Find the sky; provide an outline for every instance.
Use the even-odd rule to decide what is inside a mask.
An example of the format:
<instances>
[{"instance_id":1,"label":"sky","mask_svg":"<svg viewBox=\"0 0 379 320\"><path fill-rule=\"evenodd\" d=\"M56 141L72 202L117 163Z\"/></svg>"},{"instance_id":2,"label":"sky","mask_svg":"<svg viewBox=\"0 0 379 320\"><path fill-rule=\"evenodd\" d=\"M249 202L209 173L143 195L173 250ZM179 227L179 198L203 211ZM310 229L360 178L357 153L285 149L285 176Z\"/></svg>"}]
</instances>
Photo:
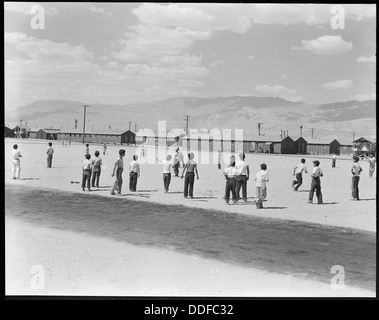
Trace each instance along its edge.
<instances>
[{"instance_id":1,"label":"sky","mask_svg":"<svg viewBox=\"0 0 379 320\"><path fill-rule=\"evenodd\" d=\"M5 109L11 111L19 107L38 100L69 100L90 103L124 104L135 102L147 102L178 97L259 96L274 96L293 101L315 104L354 100L376 100L376 5L358 4L349 5L293 4L271 4L209 3L80 3L60 2L26 3L4 2Z\"/></svg>"}]
</instances>

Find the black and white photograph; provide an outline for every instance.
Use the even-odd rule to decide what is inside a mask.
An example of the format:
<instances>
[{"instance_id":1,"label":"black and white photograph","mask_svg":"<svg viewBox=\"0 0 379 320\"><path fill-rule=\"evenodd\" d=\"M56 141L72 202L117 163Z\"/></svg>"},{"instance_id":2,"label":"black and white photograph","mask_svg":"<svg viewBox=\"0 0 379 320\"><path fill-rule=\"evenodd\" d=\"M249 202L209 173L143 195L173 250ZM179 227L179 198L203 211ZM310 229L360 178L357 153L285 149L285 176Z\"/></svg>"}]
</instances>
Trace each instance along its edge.
<instances>
[{"instance_id":1,"label":"black and white photograph","mask_svg":"<svg viewBox=\"0 0 379 320\"><path fill-rule=\"evenodd\" d=\"M4 48L5 296L44 299L56 297L192 299L289 298L376 298L377 213L376 126L376 4L322 4L126 2L4 2ZM233 304L200 306L192 305L185 310L167 306L163 308L149 303L140 315L206 315L233 314Z\"/></svg>"}]
</instances>

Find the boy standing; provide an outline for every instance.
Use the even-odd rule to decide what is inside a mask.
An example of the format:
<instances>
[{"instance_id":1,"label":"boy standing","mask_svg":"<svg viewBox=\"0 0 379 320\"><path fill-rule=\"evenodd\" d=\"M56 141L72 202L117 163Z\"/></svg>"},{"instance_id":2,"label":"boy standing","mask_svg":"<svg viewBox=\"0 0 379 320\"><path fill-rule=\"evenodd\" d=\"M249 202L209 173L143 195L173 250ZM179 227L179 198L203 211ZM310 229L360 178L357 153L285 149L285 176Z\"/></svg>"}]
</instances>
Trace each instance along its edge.
<instances>
[{"instance_id":1,"label":"boy standing","mask_svg":"<svg viewBox=\"0 0 379 320\"><path fill-rule=\"evenodd\" d=\"M173 161L171 161L172 157L171 155L167 155L166 161L165 159L163 162L163 179L165 192L166 194L169 190L169 187L171 179L171 168L173 165Z\"/></svg>"},{"instance_id":2,"label":"boy standing","mask_svg":"<svg viewBox=\"0 0 379 320\"><path fill-rule=\"evenodd\" d=\"M360 166L358 162L359 161L359 157L357 156L353 156L353 165L351 169L351 172L353 176L352 179L352 195L353 201L358 201L359 199L359 190L358 186L360 178L360 173L363 169Z\"/></svg>"},{"instance_id":3,"label":"boy standing","mask_svg":"<svg viewBox=\"0 0 379 320\"><path fill-rule=\"evenodd\" d=\"M332 158L332 168L335 168L336 164L336 158L337 158L335 153L333 153Z\"/></svg>"},{"instance_id":4,"label":"boy standing","mask_svg":"<svg viewBox=\"0 0 379 320\"><path fill-rule=\"evenodd\" d=\"M95 154L94 152L95 157L92 162L93 170L92 175L92 179L91 183L92 187L95 187L99 188L99 179L101 172L102 159L99 156L100 152L99 151L95 151Z\"/></svg>"},{"instance_id":5,"label":"boy standing","mask_svg":"<svg viewBox=\"0 0 379 320\"><path fill-rule=\"evenodd\" d=\"M259 209L263 208L263 201L267 196L267 189L266 184L269 180L269 176L267 171L266 173L267 167L268 166L264 163L260 165L261 169L256 175L255 179L256 183L256 207Z\"/></svg>"},{"instance_id":6,"label":"boy standing","mask_svg":"<svg viewBox=\"0 0 379 320\"><path fill-rule=\"evenodd\" d=\"M91 156L90 154L86 154L85 156L85 160L82 163L82 172L83 170L82 177L82 190L85 191L85 187L87 184L88 191L91 191L90 186L91 175L92 169L92 165Z\"/></svg>"},{"instance_id":7,"label":"boy standing","mask_svg":"<svg viewBox=\"0 0 379 320\"><path fill-rule=\"evenodd\" d=\"M229 204L230 196L230 191L232 194L232 200L234 205L236 202L236 187L235 189L236 182L235 178L238 172L236 168L235 167L235 157L231 155L230 160L230 164L229 166L225 168L223 172L226 179L225 194L224 198L226 202L226 204Z\"/></svg>"},{"instance_id":8,"label":"boy standing","mask_svg":"<svg viewBox=\"0 0 379 320\"><path fill-rule=\"evenodd\" d=\"M246 201L247 203L247 182L249 179L249 175L250 173L249 168L249 164L245 161L245 154L240 152L239 157L239 161L237 161L235 166L237 170L237 175L235 179L236 181L236 200L239 201L240 199L240 190L242 186L242 197L245 203Z\"/></svg>"},{"instance_id":9,"label":"boy standing","mask_svg":"<svg viewBox=\"0 0 379 320\"><path fill-rule=\"evenodd\" d=\"M20 172L21 170L20 159L22 156L19 150L18 149L18 145L16 144L13 145L12 160L12 173L13 179L20 179Z\"/></svg>"},{"instance_id":10,"label":"boy standing","mask_svg":"<svg viewBox=\"0 0 379 320\"><path fill-rule=\"evenodd\" d=\"M124 149L120 149L122 150L119 150L119 157L116 161L114 166L113 171L111 175L113 177L115 174L116 172L116 179L112 187L111 191L111 195L115 195L115 192L113 191L117 190L117 194L120 195L121 195L121 190L123 181L122 178L122 174L124 166L123 159L124 155L125 157L126 152ZM116 170L117 168L117 172Z\"/></svg>"},{"instance_id":11,"label":"boy standing","mask_svg":"<svg viewBox=\"0 0 379 320\"><path fill-rule=\"evenodd\" d=\"M89 149L89 144L86 144L85 154L90 154Z\"/></svg>"},{"instance_id":12,"label":"boy standing","mask_svg":"<svg viewBox=\"0 0 379 320\"><path fill-rule=\"evenodd\" d=\"M318 204L323 204L323 202L321 190L321 182L320 177L324 176L322 170L319 166L320 162L318 160L314 160L316 161L313 161L314 165L314 167L313 171L311 175L312 178L311 187L309 194L309 199L308 203L312 203L313 201L314 192L316 191L316 195L318 199Z\"/></svg>"},{"instance_id":13,"label":"boy standing","mask_svg":"<svg viewBox=\"0 0 379 320\"><path fill-rule=\"evenodd\" d=\"M187 198L189 193L190 198L193 198L193 192L195 177L195 172L198 180L199 178L197 164L193 159L194 159L194 155L192 152L188 154L188 159L189 159L185 165L184 166L181 177L183 179L185 171L186 173L184 184L184 198Z\"/></svg>"},{"instance_id":14,"label":"boy standing","mask_svg":"<svg viewBox=\"0 0 379 320\"><path fill-rule=\"evenodd\" d=\"M129 183L129 190L135 192L136 190L136 188L138 177L140 177L140 166L138 162L137 163L138 157L137 155L133 155L133 159L130 164L129 171L130 178Z\"/></svg>"},{"instance_id":15,"label":"boy standing","mask_svg":"<svg viewBox=\"0 0 379 320\"><path fill-rule=\"evenodd\" d=\"M373 174L375 170L376 158L375 158L373 153L371 153L369 159L368 158L369 164L369 178L372 178L373 176Z\"/></svg>"},{"instance_id":16,"label":"boy standing","mask_svg":"<svg viewBox=\"0 0 379 320\"><path fill-rule=\"evenodd\" d=\"M50 142L48 143L49 147L47 151L47 168L52 168L52 161L54 150L52 147L52 143Z\"/></svg>"},{"instance_id":17,"label":"boy standing","mask_svg":"<svg viewBox=\"0 0 379 320\"><path fill-rule=\"evenodd\" d=\"M303 172L308 173L305 164L306 160L305 159L301 159L301 163L294 168L293 176L295 176L296 180L293 180L292 185L294 191L298 191L298 189L302 184L303 180L302 175Z\"/></svg>"}]
</instances>

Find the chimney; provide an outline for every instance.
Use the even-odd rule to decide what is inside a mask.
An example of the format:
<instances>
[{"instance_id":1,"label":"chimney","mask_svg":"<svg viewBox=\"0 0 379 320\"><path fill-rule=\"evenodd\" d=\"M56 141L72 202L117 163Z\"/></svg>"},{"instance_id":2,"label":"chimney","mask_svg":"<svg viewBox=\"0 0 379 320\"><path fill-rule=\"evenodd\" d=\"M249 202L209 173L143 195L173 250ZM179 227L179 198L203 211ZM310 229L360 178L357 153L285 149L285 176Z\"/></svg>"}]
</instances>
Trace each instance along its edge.
<instances>
[{"instance_id":1,"label":"chimney","mask_svg":"<svg viewBox=\"0 0 379 320\"><path fill-rule=\"evenodd\" d=\"M22 118L20 121L20 127L22 127Z\"/></svg>"},{"instance_id":2,"label":"chimney","mask_svg":"<svg viewBox=\"0 0 379 320\"><path fill-rule=\"evenodd\" d=\"M300 129L300 137L302 137L302 128L303 128L301 124Z\"/></svg>"},{"instance_id":3,"label":"chimney","mask_svg":"<svg viewBox=\"0 0 379 320\"><path fill-rule=\"evenodd\" d=\"M282 129L281 132L280 136L282 139L283 132L282 134Z\"/></svg>"},{"instance_id":4,"label":"chimney","mask_svg":"<svg viewBox=\"0 0 379 320\"><path fill-rule=\"evenodd\" d=\"M286 136L288 136L288 129L287 132Z\"/></svg>"}]
</instances>

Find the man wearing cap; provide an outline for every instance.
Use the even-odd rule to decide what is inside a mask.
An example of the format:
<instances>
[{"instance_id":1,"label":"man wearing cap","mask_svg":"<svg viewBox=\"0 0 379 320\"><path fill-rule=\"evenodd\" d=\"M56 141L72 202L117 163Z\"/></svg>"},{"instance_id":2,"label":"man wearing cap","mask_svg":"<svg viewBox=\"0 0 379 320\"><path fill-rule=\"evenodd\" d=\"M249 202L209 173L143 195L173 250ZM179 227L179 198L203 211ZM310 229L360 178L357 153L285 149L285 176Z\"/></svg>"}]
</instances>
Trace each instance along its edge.
<instances>
[{"instance_id":1,"label":"man wearing cap","mask_svg":"<svg viewBox=\"0 0 379 320\"><path fill-rule=\"evenodd\" d=\"M319 167L320 163L318 160L314 160L316 161L313 161L314 167L313 171L311 175L312 178L311 187L309 194L309 199L308 203L312 203L313 201L314 192L316 191L316 195L318 200L318 204L323 204L323 202L321 190L321 183L320 179L323 175L322 169Z\"/></svg>"},{"instance_id":2,"label":"man wearing cap","mask_svg":"<svg viewBox=\"0 0 379 320\"><path fill-rule=\"evenodd\" d=\"M357 156L353 156L353 165L351 169L351 173L353 174L352 181L352 200L355 201L359 200L359 190L358 186L360 178L360 173L362 170L358 162L359 161L359 157Z\"/></svg>"},{"instance_id":3,"label":"man wearing cap","mask_svg":"<svg viewBox=\"0 0 379 320\"><path fill-rule=\"evenodd\" d=\"M229 166L225 168L223 172L226 179L225 193L224 200L225 200L227 204L229 204L230 196L230 191L232 194L232 200L234 205L236 201L236 197L235 182L236 184L235 178L237 174L237 170L235 167L235 157L231 155L230 160L230 164Z\"/></svg>"}]
</instances>

